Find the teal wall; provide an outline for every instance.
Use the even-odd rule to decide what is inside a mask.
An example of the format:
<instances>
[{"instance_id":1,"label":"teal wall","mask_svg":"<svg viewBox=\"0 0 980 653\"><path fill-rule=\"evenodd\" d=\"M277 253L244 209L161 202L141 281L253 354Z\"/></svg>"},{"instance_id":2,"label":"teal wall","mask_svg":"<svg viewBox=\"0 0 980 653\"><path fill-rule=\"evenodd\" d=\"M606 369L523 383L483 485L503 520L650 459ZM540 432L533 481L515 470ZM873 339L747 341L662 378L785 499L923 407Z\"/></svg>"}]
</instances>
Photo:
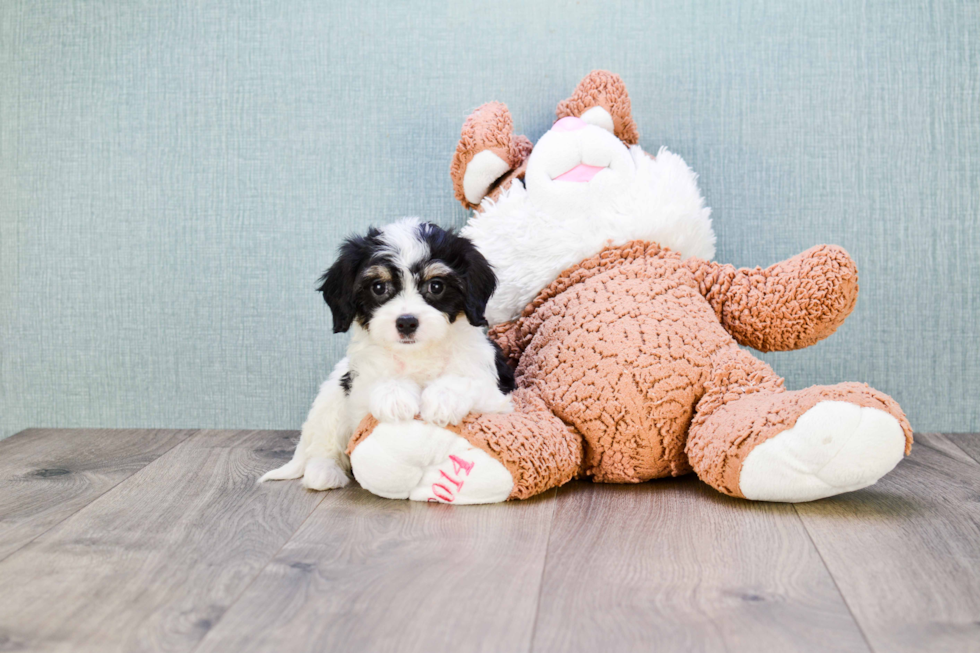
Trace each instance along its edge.
<instances>
[{"instance_id":1,"label":"teal wall","mask_svg":"<svg viewBox=\"0 0 980 653\"><path fill-rule=\"evenodd\" d=\"M646 2L628 6L601 2L428 2L412 5L373 0L100 2L7 0L0 4L0 424L4 436L28 426L299 427L319 381L344 349L344 338L331 335L328 311L312 288L343 235L401 215L418 214L444 225L462 225L466 215L452 198L448 167L462 120L479 103L497 98L510 104L518 128L534 140L550 126L554 108L593 67L619 72L627 82L644 147L670 146L698 170L718 235L718 261L765 266L823 241L846 246L861 269L861 299L838 334L808 350L765 357L793 386L863 380L897 397L917 430L980 432L980 3L898 1Z\"/></svg>"}]
</instances>

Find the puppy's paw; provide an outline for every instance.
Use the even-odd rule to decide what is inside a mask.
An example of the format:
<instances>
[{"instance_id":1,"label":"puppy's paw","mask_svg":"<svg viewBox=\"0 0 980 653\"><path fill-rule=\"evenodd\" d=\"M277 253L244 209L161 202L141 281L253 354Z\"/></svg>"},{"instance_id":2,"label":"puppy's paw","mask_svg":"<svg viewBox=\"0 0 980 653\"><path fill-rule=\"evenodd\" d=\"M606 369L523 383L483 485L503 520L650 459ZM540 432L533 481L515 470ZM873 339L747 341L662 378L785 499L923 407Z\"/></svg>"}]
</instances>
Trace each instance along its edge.
<instances>
[{"instance_id":1,"label":"puppy's paw","mask_svg":"<svg viewBox=\"0 0 980 653\"><path fill-rule=\"evenodd\" d=\"M493 392L486 395L474 408L474 412L504 414L514 412L514 407L511 395L504 395L495 388Z\"/></svg>"},{"instance_id":2,"label":"puppy's paw","mask_svg":"<svg viewBox=\"0 0 980 653\"><path fill-rule=\"evenodd\" d=\"M369 401L372 415L381 422L395 422L412 420L420 411L420 393L417 385L406 381L389 381L379 384L373 389Z\"/></svg>"},{"instance_id":3,"label":"puppy's paw","mask_svg":"<svg viewBox=\"0 0 980 653\"><path fill-rule=\"evenodd\" d=\"M421 416L424 421L442 427L451 424L456 425L472 411L473 403L470 393L453 388L447 384L437 383L430 386L422 393L421 404Z\"/></svg>"},{"instance_id":4,"label":"puppy's paw","mask_svg":"<svg viewBox=\"0 0 980 653\"><path fill-rule=\"evenodd\" d=\"M350 483L350 479L337 462L331 458L315 457L307 461L303 478L304 487L314 490L324 490L343 487Z\"/></svg>"}]
</instances>

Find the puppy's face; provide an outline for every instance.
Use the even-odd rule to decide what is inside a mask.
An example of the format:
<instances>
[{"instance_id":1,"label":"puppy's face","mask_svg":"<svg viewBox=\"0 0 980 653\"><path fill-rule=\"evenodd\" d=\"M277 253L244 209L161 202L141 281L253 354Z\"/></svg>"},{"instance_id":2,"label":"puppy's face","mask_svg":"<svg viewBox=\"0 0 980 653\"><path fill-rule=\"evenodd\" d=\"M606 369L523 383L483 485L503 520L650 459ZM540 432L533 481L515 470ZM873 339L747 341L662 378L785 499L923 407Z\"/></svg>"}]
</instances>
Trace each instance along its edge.
<instances>
[{"instance_id":1,"label":"puppy's face","mask_svg":"<svg viewBox=\"0 0 980 653\"><path fill-rule=\"evenodd\" d=\"M392 349L429 346L444 339L450 327L457 319L464 318L475 326L486 325L484 310L496 284L495 275L486 260L469 241L428 223L410 217L380 229L371 229L366 236L348 239L342 246L339 260L322 276L320 289L333 314L335 332L346 332L355 321L367 331L373 341Z\"/></svg>"}]
</instances>

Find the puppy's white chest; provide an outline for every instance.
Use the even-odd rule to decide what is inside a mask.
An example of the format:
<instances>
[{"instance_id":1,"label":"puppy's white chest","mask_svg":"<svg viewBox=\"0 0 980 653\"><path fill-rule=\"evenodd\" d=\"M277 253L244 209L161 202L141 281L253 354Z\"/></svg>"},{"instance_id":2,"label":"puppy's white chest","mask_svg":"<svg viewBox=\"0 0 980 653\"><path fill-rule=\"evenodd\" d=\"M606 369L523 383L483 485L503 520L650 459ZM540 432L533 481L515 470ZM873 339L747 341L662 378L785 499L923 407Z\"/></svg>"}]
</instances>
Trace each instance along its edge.
<instances>
[{"instance_id":1,"label":"puppy's white chest","mask_svg":"<svg viewBox=\"0 0 980 653\"><path fill-rule=\"evenodd\" d=\"M418 395L443 374L447 366L445 360L439 357L423 360L408 360L392 356L381 360L373 360L360 369L353 367L355 377L349 399L350 412L349 416L355 427L372 409L372 401L377 403L379 391L383 394L393 394L385 391L401 386L413 388Z\"/></svg>"},{"instance_id":2,"label":"puppy's white chest","mask_svg":"<svg viewBox=\"0 0 980 653\"><path fill-rule=\"evenodd\" d=\"M395 357L391 364L390 376L396 378L403 378L414 382L423 388L446 372L449 361L448 356L443 352L435 352L430 356L425 358L405 359Z\"/></svg>"}]
</instances>

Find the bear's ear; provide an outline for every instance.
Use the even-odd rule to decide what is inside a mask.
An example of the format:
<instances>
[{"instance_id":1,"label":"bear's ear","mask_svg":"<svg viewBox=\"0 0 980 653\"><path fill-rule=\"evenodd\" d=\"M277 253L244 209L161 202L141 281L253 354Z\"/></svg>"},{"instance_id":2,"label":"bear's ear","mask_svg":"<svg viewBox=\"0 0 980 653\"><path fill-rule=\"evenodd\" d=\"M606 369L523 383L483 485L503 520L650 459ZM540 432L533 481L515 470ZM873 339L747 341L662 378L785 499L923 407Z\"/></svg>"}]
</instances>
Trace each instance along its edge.
<instances>
[{"instance_id":1,"label":"bear's ear","mask_svg":"<svg viewBox=\"0 0 980 653\"><path fill-rule=\"evenodd\" d=\"M450 170L456 197L466 208L476 208L494 185L510 171L520 167L531 152L532 145L526 137L514 135L512 119L506 106L498 101L481 105L465 120Z\"/></svg>"},{"instance_id":2,"label":"bear's ear","mask_svg":"<svg viewBox=\"0 0 980 653\"><path fill-rule=\"evenodd\" d=\"M590 73L579 83L571 97L558 104L556 115L558 120L571 116L580 118L586 122L602 127L613 133L627 145L637 144L639 137L637 127L631 115L631 103L623 81L618 75L605 71L598 70Z\"/></svg>"}]
</instances>

